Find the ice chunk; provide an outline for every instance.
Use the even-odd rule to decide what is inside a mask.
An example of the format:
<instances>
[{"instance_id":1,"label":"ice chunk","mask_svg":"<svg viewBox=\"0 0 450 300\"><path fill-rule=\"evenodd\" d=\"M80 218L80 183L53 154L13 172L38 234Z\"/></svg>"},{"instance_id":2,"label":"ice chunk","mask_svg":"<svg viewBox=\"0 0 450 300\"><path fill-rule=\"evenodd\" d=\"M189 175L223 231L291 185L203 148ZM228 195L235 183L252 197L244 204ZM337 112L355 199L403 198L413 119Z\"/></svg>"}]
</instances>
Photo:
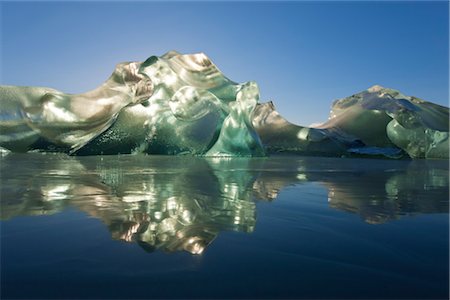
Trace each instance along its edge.
<instances>
[{"instance_id":1,"label":"ice chunk","mask_svg":"<svg viewBox=\"0 0 450 300\"><path fill-rule=\"evenodd\" d=\"M39 138L74 151L82 147L111 126L122 109L131 104L135 104L147 99L152 94L153 86L150 79L138 73L138 63L133 62L119 64L112 75L105 83L95 90L84 94L66 94L53 89L36 87L0 86L0 93L1 100L0 139L1 146L14 151L33 149L33 145Z\"/></svg>"},{"instance_id":2,"label":"ice chunk","mask_svg":"<svg viewBox=\"0 0 450 300\"><path fill-rule=\"evenodd\" d=\"M265 153L259 137L254 129L251 121L251 117L257 103L259 95L259 90L255 82L250 82L243 85L237 95L236 101L230 104L230 113L224 121L218 140L210 150L206 154L206 156L263 156Z\"/></svg>"},{"instance_id":3,"label":"ice chunk","mask_svg":"<svg viewBox=\"0 0 450 300\"><path fill-rule=\"evenodd\" d=\"M449 109L414 97L405 96L398 91L378 86L374 86L366 91L335 101L331 109L330 119L318 128L333 130L338 129L358 138L364 143L365 147L374 147L385 148L388 154L390 148L397 147L404 150L411 158L449 158L448 144L449 124Z\"/></svg>"},{"instance_id":4,"label":"ice chunk","mask_svg":"<svg viewBox=\"0 0 450 300\"><path fill-rule=\"evenodd\" d=\"M395 90L377 86L333 103L329 120L313 127L305 127L290 123L276 111L272 102L259 104L259 90L256 83L250 82L239 84L228 79L204 53L183 55L173 50L159 57L153 55L145 61L119 64L110 78L96 90L83 94L71 95L50 88L0 86L0 146L16 152L36 149L47 151L62 151L80 155L130 153L143 152L151 154L189 154L207 156L263 156L275 152L287 152L305 155L338 156L382 156L393 158L408 156L414 158L448 158L449 109L414 97L406 96Z\"/></svg>"},{"instance_id":5,"label":"ice chunk","mask_svg":"<svg viewBox=\"0 0 450 300\"><path fill-rule=\"evenodd\" d=\"M252 123L261 139L263 144L268 152L284 152L295 153L305 155L338 156L345 154L347 147L361 145L353 137L337 132L331 132L327 129L321 129L305 127L296 125L289 122L280 115L276 110L272 102L259 104L254 111L253 116Z\"/></svg>"}]
</instances>

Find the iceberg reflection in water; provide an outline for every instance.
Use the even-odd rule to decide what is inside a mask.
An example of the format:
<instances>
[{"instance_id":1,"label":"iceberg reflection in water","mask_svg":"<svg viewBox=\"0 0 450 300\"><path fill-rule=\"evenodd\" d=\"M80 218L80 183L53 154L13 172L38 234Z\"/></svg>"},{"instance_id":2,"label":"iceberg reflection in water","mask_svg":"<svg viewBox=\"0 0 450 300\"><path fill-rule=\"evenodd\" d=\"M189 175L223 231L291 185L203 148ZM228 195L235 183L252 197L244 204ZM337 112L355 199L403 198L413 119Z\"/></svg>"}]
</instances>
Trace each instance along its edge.
<instances>
[{"instance_id":1,"label":"iceberg reflection in water","mask_svg":"<svg viewBox=\"0 0 450 300\"><path fill-rule=\"evenodd\" d=\"M315 182L327 190L329 208L359 214L366 222L374 224L382 223L409 215L437 213L448 213L448 197L449 179L448 166L445 161L396 161L299 157L247 158L218 158L147 156L142 155L126 156L69 157L61 154L10 154L2 158L1 169L1 220L7 220L20 216L54 214L73 207L101 220L109 229L114 239L137 243L146 251L162 250L170 252L184 250L194 254L201 254L210 243L223 231L253 232L258 226L256 204L258 200L274 201L286 187L298 187L309 182Z\"/></svg>"}]
</instances>

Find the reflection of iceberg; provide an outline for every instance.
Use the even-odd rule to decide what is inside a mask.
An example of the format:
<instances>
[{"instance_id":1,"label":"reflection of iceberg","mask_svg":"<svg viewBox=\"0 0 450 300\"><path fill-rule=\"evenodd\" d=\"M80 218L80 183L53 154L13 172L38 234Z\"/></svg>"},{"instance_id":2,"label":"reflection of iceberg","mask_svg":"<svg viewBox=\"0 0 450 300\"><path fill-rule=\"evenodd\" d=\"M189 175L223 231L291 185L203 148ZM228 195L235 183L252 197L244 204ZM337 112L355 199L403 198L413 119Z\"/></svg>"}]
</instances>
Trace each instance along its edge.
<instances>
[{"instance_id":1,"label":"reflection of iceberg","mask_svg":"<svg viewBox=\"0 0 450 300\"><path fill-rule=\"evenodd\" d=\"M166 251L184 250L198 255L220 232L225 230L249 232L253 231L256 219L255 204L252 200L251 176L245 171L234 171L224 178L223 173L217 174L215 165L219 163L222 171L234 167L232 162L217 162L200 159L180 158L175 161L169 157L159 157L153 161L144 156L131 156L119 160L97 159L99 157L88 157L81 163L78 159L55 156L41 156L31 154L18 159L25 159L23 165L17 167L17 159L14 155L5 157L2 162L1 193L1 219L8 219L18 215L30 215L53 214L70 206L75 207L103 221L112 233L113 238L130 242L136 242L149 252L158 249ZM247 162L241 159L240 167ZM14 166L9 173L4 171Z\"/></svg>"},{"instance_id":2,"label":"reflection of iceberg","mask_svg":"<svg viewBox=\"0 0 450 300\"><path fill-rule=\"evenodd\" d=\"M256 225L256 209L255 200L275 200L285 187L310 182L318 182L328 190L328 199L330 207L349 212L360 214L363 219L371 223L379 223L398 218L403 215L426 213L448 213L448 165L439 161L398 161L370 160L366 161L329 158L232 158L204 158L156 156L110 156L68 157L57 154L46 155L31 153L26 155L12 154L2 158L0 184L0 217L4 220L23 215L40 215L57 213L69 207L74 207L101 220L110 230L113 238L130 242L136 242L146 250L183 251L200 254L221 231L253 232ZM299 202L309 194L303 194L299 185ZM327 202L326 196L321 200Z\"/></svg>"},{"instance_id":3,"label":"reflection of iceberg","mask_svg":"<svg viewBox=\"0 0 450 300\"><path fill-rule=\"evenodd\" d=\"M329 206L337 209L359 214L367 223L378 224L397 219L406 215L415 215L421 213L448 213L449 205L448 195L449 191L449 173L448 166L440 161L414 161L410 162L400 161L396 162L371 160L363 163L357 161L353 164L346 163L342 164L334 163L331 171L319 174L312 172L306 173L308 180L318 181L327 188ZM311 164L312 169L318 167Z\"/></svg>"},{"instance_id":4,"label":"reflection of iceberg","mask_svg":"<svg viewBox=\"0 0 450 300\"><path fill-rule=\"evenodd\" d=\"M449 205L449 166L441 161L426 160L412 161L403 161L369 160L362 162L358 159L353 160L328 158L306 158L297 160L278 158L272 158L266 161L262 168L268 172L261 172L253 183L255 198L273 200L277 198L279 193L287 186L305 182L318 182L327 189L329 207L344 211L358 214L368 223L377 224L400 218L400 216L435 213L448 213Z\"/></svg>"},{"instance_id":5,"label":"reflection of iceberg","mask_svg":"<svg viewBox=\"0 0 450 300\"><path fill-rule=\"evenodd\" d=\"M159 57L153 56L145 61L119 64L110 79L95 91L77 95L69 95L49 88L1 86L0 146L15 151L26 151L36 149L47 151L64 151L80 155L142 152L154 154L177 154L188 153L207 156L262 156L272 152L287 152L311 155L340 156L382 155L397 158L407 155L414 158L448 158L449 109L412 97L407 97L396 91L375 86L366 91L335 102L329 121L316 128L303 127L289 123L276 112L272 103L259 104L259 87L253 82L238 84L226 78L205 54L182 55L173 51Z\"/></svg>"}]
</instances>

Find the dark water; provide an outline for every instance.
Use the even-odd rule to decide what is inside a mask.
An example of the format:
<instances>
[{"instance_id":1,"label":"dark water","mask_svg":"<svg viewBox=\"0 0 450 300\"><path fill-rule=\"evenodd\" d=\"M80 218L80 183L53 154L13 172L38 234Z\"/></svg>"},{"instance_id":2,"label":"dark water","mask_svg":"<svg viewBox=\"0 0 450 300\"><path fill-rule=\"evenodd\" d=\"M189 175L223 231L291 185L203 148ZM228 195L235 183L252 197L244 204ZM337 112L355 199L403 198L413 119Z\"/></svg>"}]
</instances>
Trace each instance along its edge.
<instances>
[{"instance_id":1,"label":"dark water","mask_svg":"<svg viewBox=\"0 0 450 300\"><path fill-rule=\"evenodd\" d=\"M1 161L1 298L347 298L448 298L449 262L449 173L447 161L399 161L325 158L275 157L263 159L207 159L187 157L139 156L67 157L62 155L8 154Z\"/></svg>"}]
</instances>

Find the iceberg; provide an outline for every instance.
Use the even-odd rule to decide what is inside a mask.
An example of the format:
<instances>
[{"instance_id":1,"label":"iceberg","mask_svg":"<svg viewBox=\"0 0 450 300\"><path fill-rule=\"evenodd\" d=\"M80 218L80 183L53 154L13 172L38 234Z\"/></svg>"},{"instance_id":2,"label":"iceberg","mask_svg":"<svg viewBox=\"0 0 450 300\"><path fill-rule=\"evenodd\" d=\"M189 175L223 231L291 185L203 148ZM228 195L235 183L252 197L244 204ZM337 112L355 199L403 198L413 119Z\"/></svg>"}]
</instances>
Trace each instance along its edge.
<instances>
[{"instance_id":1,"label":"iceberg","mask_svg":"<svg viewBox=\"0 0 450 300\"><path fill-rule=\"evenodd\" d=\"M367 90L349 97L335 101L332 106L329 120L317 128L335 131L342 131L348 134L359 138L364 144L365 148L372 147L386 149L395 147L404 151L412 158L449 158L449 108L445 107L414 97L406 96L398 91L376 85Z\"/></svg>"},{"instance_id":2,"label":"iceberg","mask_svg":"<svg viewBox=\"0 0 450 300\"><path fill-rule=\"evenodd\" d=\"M322 124L308 127L290 123L277 112L272 102L259 103L259 89L255 82L236 83L227 78L204 53L183 55L173 50L161 56L152 56L143 62L129 62L118 64L110 78L96 90L81 94L67 94L51 88L39 87L0 86L0 147L15 152L39 151L64 152L74 155L120 154L133 153L162 154L174 155L187 154L202 156L241 156L245 157L264 156L274 153L286 153L323 156L410 158L449 158L449 108L414 97L406 96L395 90L376 86L349 97L333 102L329 119Z\"/></svg>"}]
</instances>

